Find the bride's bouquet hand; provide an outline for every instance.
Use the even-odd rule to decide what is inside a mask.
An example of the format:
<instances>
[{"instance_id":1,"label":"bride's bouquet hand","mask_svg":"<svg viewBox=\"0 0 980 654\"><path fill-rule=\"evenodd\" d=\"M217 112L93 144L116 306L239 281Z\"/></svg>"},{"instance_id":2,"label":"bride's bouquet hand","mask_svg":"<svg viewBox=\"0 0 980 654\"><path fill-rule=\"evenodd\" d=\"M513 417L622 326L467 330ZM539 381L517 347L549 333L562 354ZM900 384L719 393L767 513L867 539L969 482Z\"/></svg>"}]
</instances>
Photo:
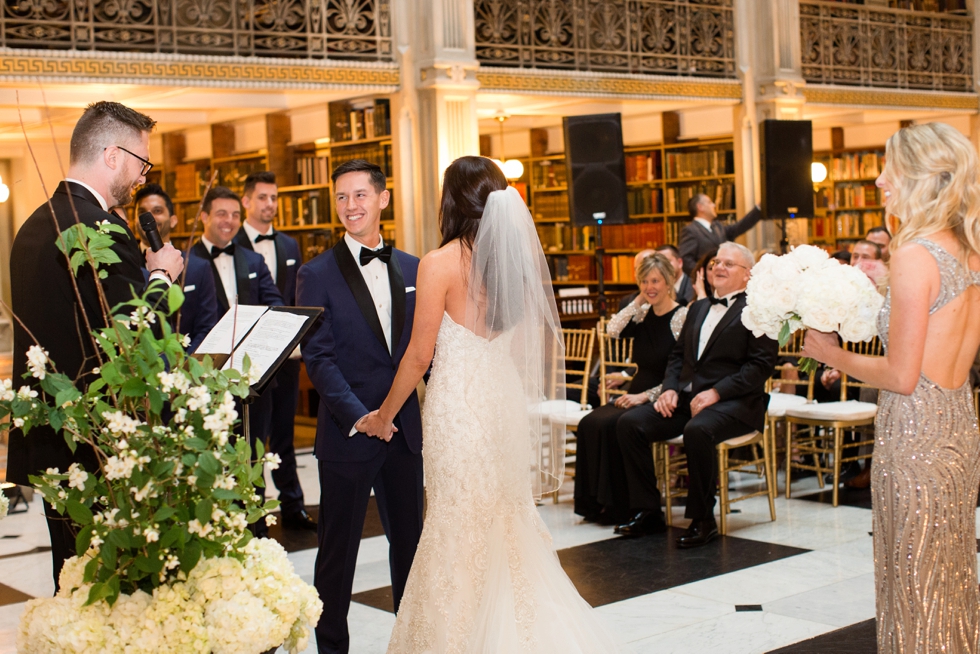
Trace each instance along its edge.
<instances>
[{"instance_id":1,"label":"bride's bouquet hand","mask_svg":"<svg viewBox=\"0 0 980 654\"><path fill-rule=\"evenodd\" d=\"M837 335L834 333L821 332L814 329L810 329L806 331L804 345L801 354L822 363L827 363L829 357L833 356L833 352L840 349L839 341Z\"/></svg>"}]
</instances>

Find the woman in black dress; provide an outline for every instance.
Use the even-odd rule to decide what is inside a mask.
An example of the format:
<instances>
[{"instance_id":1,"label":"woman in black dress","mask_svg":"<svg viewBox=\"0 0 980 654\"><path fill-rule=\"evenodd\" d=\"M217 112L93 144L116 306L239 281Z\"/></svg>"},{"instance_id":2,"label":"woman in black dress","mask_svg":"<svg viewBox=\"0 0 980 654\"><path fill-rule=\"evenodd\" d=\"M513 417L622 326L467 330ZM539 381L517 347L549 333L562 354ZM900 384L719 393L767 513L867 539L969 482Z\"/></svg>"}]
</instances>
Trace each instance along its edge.
<instances>
[{"instance_id":1,"label":"woman in black dress","mask_svg":"<svg viewBox=\"0 0 980 654\"><path fill-rule=\"evenodd\" d=\"M628 490L622 458L616 438L617 421L632 408L656 400L664 377L668 358L679 334L688 308L679 306L674 297L675 271L669 260L657 252L644 258L636 266L635 273L640 292L637 298L612 318L606 327L608 335L618 338L634 338L633 361L637 368L626 394L618 397L615 402L597 408L581 420L578 428L574 496L576 513L588 520L609 524L617 524L631 517ZM608 387L614 385L613 381L599 380Z\"/></svg>"}]
</instances>

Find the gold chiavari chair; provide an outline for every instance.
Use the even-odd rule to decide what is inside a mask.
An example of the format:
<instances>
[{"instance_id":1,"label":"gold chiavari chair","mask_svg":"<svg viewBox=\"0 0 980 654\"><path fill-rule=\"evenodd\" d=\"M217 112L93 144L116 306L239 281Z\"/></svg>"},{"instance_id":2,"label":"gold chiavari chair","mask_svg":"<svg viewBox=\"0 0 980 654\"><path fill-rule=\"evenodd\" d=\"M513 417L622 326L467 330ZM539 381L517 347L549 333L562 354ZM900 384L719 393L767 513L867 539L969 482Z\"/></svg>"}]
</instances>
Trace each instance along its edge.
<instances>
[{"instance_id":1,"label":"gold chiavari chair","mask_svg":"<svg viewBox=\"0 0 980 654\"><path fill-rule=\"evenodd\" d=\"M873 387L842 373L840 401L807 404L788 408L785 419L789 426L786 435L786 497L790 498L792 469L813 470L817 475L819 487L823 487L823 472L830 469L821 466L820 456L831 456L833 476L832 503L836 508L838 500L841 467L843 463L869 458L867 454L860 454L860 448L874 444L873 426L878 404L847 399L848 390ZM880 340L876 337L869 342L845 343L845 349L867 356L883 356L883 350ZM848 443L847 449L859 450L857 454L844 456L844 435L847 431L858 435L856 442ZM794 462L789 454L795 450L797 454L814 456L814 463Z\"/></svg>"},{"instance_id":2,"label":"gold chiavari chair","mask_svg":"<svg viewBox=\"0 0 980 654\"><path fill-rule=\"evenodd\" d=\"M767 416L767 426L772 462L771 476L773 494L777 493L778 478L777 474L779 446L779 426L783 428L784 434L789 432L791 426L786 420L786 411L792 407L804 405L813 401L814 375L809 375L801 379L796 365L792 363L784 363L776 366L770 386ZM800 387L805 388L805 395L801 395L796 392ZM793 454L784 450L785 456L789 457ZM780 357L794 355L784 355L781 350Z\"/></svg>"},{"instance_id":3,"label":"gold chiavari chair","mask_svg":"<svg viewBox=\"0 0 980 654\"><path fill-rule=\"evenodd\" d=\"M612 396L624 395L627 391L631 377L625 374L626 369L637 367L632 361L633 345L633 338L614 338L606 333L606 319L601 317L596 327L598 335L599 349L599 394L602 406L610 401ZM624 384L618 388L610 389L605 388L605 378L607 374L616 371L623 371L625 380Z\"/></svg>"}]
</instances>

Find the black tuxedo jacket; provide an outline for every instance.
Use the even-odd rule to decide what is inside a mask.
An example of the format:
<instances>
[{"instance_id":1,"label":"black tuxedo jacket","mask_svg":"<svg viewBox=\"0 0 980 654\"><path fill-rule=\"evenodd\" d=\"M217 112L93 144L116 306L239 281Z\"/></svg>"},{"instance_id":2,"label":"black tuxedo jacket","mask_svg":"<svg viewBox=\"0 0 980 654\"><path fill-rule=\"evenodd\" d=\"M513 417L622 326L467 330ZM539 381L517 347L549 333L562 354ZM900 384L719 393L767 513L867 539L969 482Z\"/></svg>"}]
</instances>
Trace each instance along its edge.
<instances>
[{"instance_id":1,"label":"black tuxedo jacket","mask_svg":"<svg viewBox=\"0 0 980 654\"><path fill-rule=\"evenodd\" d=\"M48 352L57 370L76 380L76 385L81 389L92 380L91 369L98 365L92 343L86 329L85 316L94 331L105 326L99 302L97 284L102 287L110 308L133 299L135 293L144 292L143 259L135 238L125 221L103 209L92 193L79 184L62 182L55 191L49 205L45 203L28 218L14 239L10 258L12 310L24 324L14 321L13 377L15 386L25 383L23 376L27 369L26 352L34 342L27 329ZM28 476L54 466L64 472L72 462L81 462L89 472L96 469L94 453L80 445L73 455L61 435L48 427L35 427L26 437L17 429L11 430L8 455L7 480L29 486ZM92 228L105 219L124 228L125 234L112 234L114 252L120 257L120 262L102 267L109 275L98 282L87 264L81 267L76 278L82 302L76 299L66 258L56 247L57 233L52 216L52 208L60 230L69 229L78 220ZM150 297L151 301L165 302L165 283L153 283L161 292Z\"/></svg>"},{"instance_id":2,"label":"black tuxedo jacket","mask_svg":"<svg viewBox=\"0 0 980 654\"><path fill-rule=\"evenodd\" d=\"M761 219L762 213L756 206L740 220L733 224L723 224L717 220L712 221L712 231L708 231L699 223L693 220L682 229L679 242L678 248L684 262L683 269L686 275L691 275L698 261L708 252L717 247L722 243L733 240L753 227Z\"/></svg>"},{"instance_id":3,"label":"black tuxedo jacket","mask_svg":"<svg viewBox=\"0 0 980 654\"><path fill-rule=\"evenodd\" d=\"M274 283L262 256L251 250L236 245L234 257L237 291L239 304L247 305L278 306L285 305L283 297ZM209 262L213 277L218 306L219 320L229 309L228 300L220 276L211 256L202 241L198 241L192 248L191 253Z\"/></svg>"},{"instance_id":4,"label":"black tuxedo jacket","mask_svg":"<svg viewBox=\"0 0 980 654\"><path fill-rule=\"evenodd\" d=\"M275 284L279 290L287 306L296 306L296 287L297 273L301 264L300 249L299 245L295 238L283 232L276 231L275 245L276 253L276 271ZM233 239L236 245L254 252L254 246L243 226L238 232Z\"/></svg>"},{"instance_id":5,"label":"black tuxedo jacket","mask_svg":"<svg viewBox=\"0 0 980 654\"><path fill-rule=\"evenodd\" d=\"M763 430L769 398L765 392L765 381L772 375L778 354L778 344L767 336L756 337L742 324L741 317L746 301L744 293L739 295L717 325L707 343L700 360L697 356L702 326L711 304L707 299L697 301L691 306L680 336L668 361L663 389L680 392L690 383L692 396L712 388L718 392L720 399L712 408L733 416L754 429Z\"/></svg>"}]
</instances>

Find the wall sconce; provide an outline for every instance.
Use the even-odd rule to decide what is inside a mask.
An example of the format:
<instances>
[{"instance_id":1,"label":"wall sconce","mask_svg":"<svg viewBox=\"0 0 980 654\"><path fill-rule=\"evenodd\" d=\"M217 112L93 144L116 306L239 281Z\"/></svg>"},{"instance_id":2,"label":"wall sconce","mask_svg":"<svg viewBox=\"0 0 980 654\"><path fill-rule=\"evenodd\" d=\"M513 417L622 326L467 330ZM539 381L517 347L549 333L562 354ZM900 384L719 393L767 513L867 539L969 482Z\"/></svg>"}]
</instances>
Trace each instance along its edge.
<instances>
[{"instance_id":1,"label":"wall sconce","mask_svg":"<svg viewBox=\"0 0 980 654\"><path fill-rule=\"evenodd\" d=\"M504 136L503 123L509 117L501 111L495 115L495 119L498 120L500 128L501 160L495 159L493 160L500 168L507 180L512 181L516 180L522 177L524 173L524 167L521 161L516 159L507 160L504 154Z\"/></svg>"},{"instance_id":2,"label":"wall sconce","mask_svg":"<svg viewBox=\"0 0 980 654\"><path fill-rule=\"evenodd\" d=\"M3 182L2 177L0 177L0 203L6 202L9 198L10 194L10 190L8 186Z\"/></svg>"},{"instance_id":3,"label":"wall sconce","mask_svg":"<svg viewBox=\"0 0 980 654\"><path fill-rule=\"evenodd\" d=\"M814 184L819 184L826 180L828 173L827 167L822 162L811 162L811 179Z\"/></svg>"}]
</instances>

